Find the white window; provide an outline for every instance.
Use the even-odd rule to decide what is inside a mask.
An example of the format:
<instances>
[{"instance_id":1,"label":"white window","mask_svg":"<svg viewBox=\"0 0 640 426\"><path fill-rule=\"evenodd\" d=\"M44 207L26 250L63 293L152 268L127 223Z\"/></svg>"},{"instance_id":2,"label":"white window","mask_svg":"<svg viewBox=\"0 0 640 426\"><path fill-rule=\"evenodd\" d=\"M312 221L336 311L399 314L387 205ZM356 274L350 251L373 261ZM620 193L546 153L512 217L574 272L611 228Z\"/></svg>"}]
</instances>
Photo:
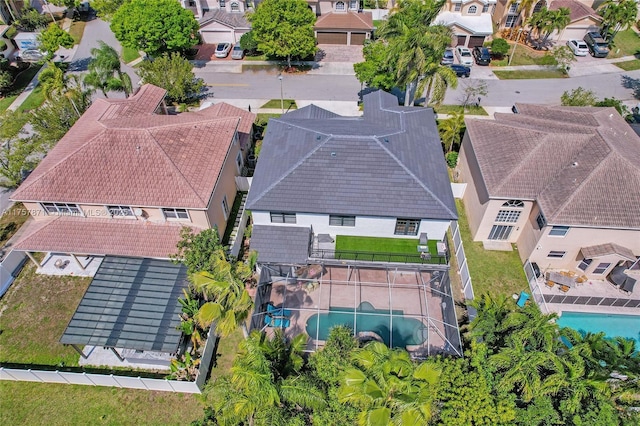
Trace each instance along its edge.
<instances>
[{"instance_id":1,"label":"white window","mask_svg":"<svg viewBox=\"0 0 640 426\"><path fill-rule=\"evenodd\" d=\"M344 11L345 9L345 3L341 1L340 1L335 4L335 10L338 11Z\"/></svg>"},{"instance_id":2,"label":"white window","mask_svg":"<svg viewBox=\"0 0 640 426\"><path fill-rule=\"evenodd\" d=\"M236 2L232 2L231 5L231 11L234 12L240 12L239 4Z\"/></svg>"},{"instance_id":3,"label":"white window","mask_svg":"<svg viewBox=\"0 0 640 426\"><path fill-rule=\"evenodd\" d=\"M495 220L495 222L502 222L513 223L517 222L520 216L521 212L522 211L516 210L499 210L499 211Z\"/></svg>"},{"instance_id":4,"label":"white window","mask_svg":"<svg viewBox=\"0 0 640 426\"><path fill-rule=\"evenodd\" d=\"M237 168L238 173L240 174L242 170L243 162L242 154L243 153L239 152L236 158L236 162Z\"/></svg>"},{"instance_id":5,"label":"white window","mask_svg":"<svg viewBox=\"0 0 640 426\"><path fill-rule=\"evenodd\" d=\"M112 217L134 217L134 214L132 208L128 206L124 206L112 205L111 206L107 206L107 209L109 213Z\"/></svg>"},{"instance_id":6,"label":"white window","mask_svg":"<svg viewBox=\"0 0 640 426\"><path fill-rule=\"evenodd\" d=\"M484 4L486 5L483 5L482 13L487 13L489 10L489 4Z\"/></svg>"},{"instance_id":7,"label":"white window","mask_svg":"<svg viewBox=\"0 0 640 426\"><path fill-rule=\"evenodd\" d=\"M547 256L549 258L562 258L566 255L566 251L550 251Z\"/></svg>"},{"instance_id":8,"label":"white window","mask_svg":"<svg viewBox=\"0 0 640 426\"><path fill-rule=\"evenodd\" d=\"M515 2L511 4L508 11L508 14L517 14L518 11L519 3Z\"/></svg>"},{"instance_id":9,"label":"white window","mask_svg":"<svg viewBox=\"0 0 640 426\"><path fill-rule=\"evenodd\" d=\"M545 2L543 1L539 1L534 7L532 13L536 13L540 11L545 5Z\"/></svg>"},{"instance_id":10,"label":"white window","mask_svg":"<svg viewBox=\"0 0 640 426\"><path fill-rule=\"evenodd\" d=\"M349 8L353 10L358 9L358 1L356 0L350 0L349 4Z\"/></svg>"},{"instance_id":11,"label":"white window","mask_svg":"<svg viewBox=\"0 0 640 426\"><path fill-rule=\"evenodd\" d=\"M330 215L329 220L329 225L332 226L345 226L354 227L355 225L355 220L356 220L355 216L346 216L334 215Z\"/></svg>"},{"instance_id":12,"label":"white window","mask_svg":"<svg viewBox=\"0 0 640 426\"><path fill-rule=\"evenodd\" d=\"M461 9L461 3L456 3L454 6L454 11L459 12Z\"/></svg>"},{"instance_id":13,"label":"white window","mask_svg":"<svg viewBox=\"0 0 640 426\"><path fill-rule=\"evenodd\" d=\"M511 28L515 26L518 16L516 15L508 15L505 24L506 29L507 28Z\"/></svg>"},{"instance_id":14,"label":"white window","mask_svg":"<svg viewBox=\"0 0 640 426\"><path fill-rule=\"evenodd\" d=\"M541 229L545 227L547 223L545 218L542 212L541 212L537 215L536 220L536 222L538 226L539 229Z\"/></svg>"},{"instance_id":15,"label":"white window","mask_svg":"<svg viewBox=\"0 0 640 426\"><path fill-rule=\"evenodd\" d=\"M81 211L77 204L57 203L42 203L43 209L49 214L72 215L82 215Z\"/></svg>"},{"instance_id":16,"label":"white window","mask_svg":"<svg viewBox=\"0 0 640 426\"><path fill-rule=\"evenodd\" d=\"M229 215L229 209L226 195L225 195L222 201L222 207L223 213L225 220L227 220Z\"/></svg>"},{"instance_id":17,"label":"white window","mask_svg":"<svg viewBox=\"0 0 640 426\"><path fill-rule=\"evenodd\" d=\"M507 240L509 237L513 229L513 226L499 225L493 225L493 226L488 237L489 240Z\"/></svg>"},{"instance_id":18,"label":"white window","mask_svg":"<svg viewBox=\"0 0 640 426\"><path fill-rule=\"evenodd\" d=\"M186 209L168 208L163 208L162 211L166 219L171 220L171 219L178 220L189 219L189 217L188 213Z\"/></svg>"},{"instance_id":19,"label":"white window","mask_svg":"<svg viewBox=\"0 0 640 426\"><path fill-rule=\"evenodd\" d=\"M220 8L225 8L225 0L219 0L219 4Z\"/></svg>"},{"instance_id":20,"label":"white window","mask_svg":"<svg viewBox=\"0 0 640 426\"><path fill-rule=\"evenodd\" d=\"M271 222L274 223L291 223L295 224L296 222L296 214L294 213L278 212L270 212Z\"/></svg>"},{"instance_id":21,"label":"white window","mask_svg":"<svg viewBox=\"0 0 640 426\"><path fill-rule=\"evenodd\" d=\"M607 269L611 266L611 263L599 263L595 269L594 268L593 274L604 274Z\"/></svg>"},{"instance_id":22,"label":"white window","mask_svg":"<svg viewBox=\"0 0 640 426\"><path fill-rule=\"evenodd\" d=\"M570 227L566 226L553 226L549 232L549 236L553 236L564 237L567 233Z\"/></svg>"},{"instance_id":23,"label":"white window","mask_svg":"<svg viewBox=\"0 0 640 426\"><path fill-rule=\"evenodd\" d=\"M583 271L587 271L586 270L593 261L594 260L586 258L582 260L578 266L578 270L579 269Z\"/></svg>"},{"instance_id":24,"label":"white window","mask_svg":"<svg viewBox=\"0 0 640 426\"><path fill-rule=\"evenodd\" d=\"M504 207L519 208L523 208L524 206L524 202L520 200L509 200L505 202L504 202L502 206Z\"/></svg>"},{"instance_id":25,"label":"white window","mask_svg":"<svg viewBox=\"0 0 640 426\"><path fill-rule=\"evenodd\" d=\"M471 14L476 14L477 12L477 7L474 5L473 5L468 8L468 13Z\"/></svg>"},{"instance_id":26,"label":"white window","mask_svg":"<svg viewBox=\"0 0 640 426\"><path fill-rule=\"evenodd\" d=\"M419 219L407 219L397 218L396 225L395 229L394 234L399 235L417 235L421 220Z\"/></svg>"}]
</instances>

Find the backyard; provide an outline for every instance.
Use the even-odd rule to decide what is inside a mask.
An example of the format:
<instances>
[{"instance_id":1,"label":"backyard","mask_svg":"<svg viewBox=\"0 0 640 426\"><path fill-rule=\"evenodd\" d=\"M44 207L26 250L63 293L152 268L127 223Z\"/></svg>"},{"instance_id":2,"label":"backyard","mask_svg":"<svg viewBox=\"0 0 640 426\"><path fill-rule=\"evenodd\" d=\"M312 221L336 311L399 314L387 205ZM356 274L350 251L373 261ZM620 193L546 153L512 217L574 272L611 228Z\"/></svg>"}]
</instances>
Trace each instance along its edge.
<instances>
[{"instance_id":1,"label":"backyard","mask_svg":"<svg viewBox=\"0 0 640 426\"><path fill-rule=\"evenodd\" d=\"M363 237L338 235L336 238L336 251L372 252L379 253L395 253L415 255L418 253L417 248L419 239ZM429 253L437 255L436 240L428 240Z\"/></svg>"}]
</instances>

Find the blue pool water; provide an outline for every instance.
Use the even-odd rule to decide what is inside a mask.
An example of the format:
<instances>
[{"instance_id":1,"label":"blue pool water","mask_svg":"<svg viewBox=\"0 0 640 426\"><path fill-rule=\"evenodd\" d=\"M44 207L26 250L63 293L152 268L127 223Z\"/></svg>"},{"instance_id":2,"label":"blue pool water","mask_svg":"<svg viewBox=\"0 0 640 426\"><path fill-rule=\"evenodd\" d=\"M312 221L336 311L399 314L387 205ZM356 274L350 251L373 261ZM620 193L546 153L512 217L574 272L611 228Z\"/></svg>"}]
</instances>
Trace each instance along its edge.
<instances>
[{"instance_id":1,"label":"blue pool water","mask_svg":"<svg viewBox=\"0 0 640 426\"><path fill-rule=\"evenodd\" d=\"M582 313L576 312L563 312L561 317L556 321L560 327L569 327L581 332L592 332L590 333L604 332L607 337L621 337L634 339L636 342L636 348L640 350L640 316L636 315L625 315Z\"/></svg>"}]
</instances>

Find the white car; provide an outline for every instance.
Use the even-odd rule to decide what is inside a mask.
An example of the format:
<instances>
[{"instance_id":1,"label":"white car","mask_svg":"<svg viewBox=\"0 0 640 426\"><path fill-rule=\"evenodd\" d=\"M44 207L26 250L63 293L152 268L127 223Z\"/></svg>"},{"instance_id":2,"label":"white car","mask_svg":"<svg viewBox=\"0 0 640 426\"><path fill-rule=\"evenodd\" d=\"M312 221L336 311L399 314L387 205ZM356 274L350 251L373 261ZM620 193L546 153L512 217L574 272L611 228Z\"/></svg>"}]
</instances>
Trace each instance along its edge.
<instances>
[{"instance_id":1,"label":"white car","mask_svg":"<svg viewBox=\"0 0 640 426\"><path fill-rule=\"evenodd\" d=\"M576 39L569 39L566 44L572 50L575 56L586 56L589 52L587 44L584 41Z\"/></svg>"},{"instance_id":2,"label":"white car","mask_svg":"<svg viewBox=\"0 0 640 426\"><path fill-rule=\"evenodd\" d=\"M455 52L457 57L460 64L466 66L473 66L474 62L472 54L470 49L466 47L462 46L457 46Z\"/></svg>"}]
</instances>

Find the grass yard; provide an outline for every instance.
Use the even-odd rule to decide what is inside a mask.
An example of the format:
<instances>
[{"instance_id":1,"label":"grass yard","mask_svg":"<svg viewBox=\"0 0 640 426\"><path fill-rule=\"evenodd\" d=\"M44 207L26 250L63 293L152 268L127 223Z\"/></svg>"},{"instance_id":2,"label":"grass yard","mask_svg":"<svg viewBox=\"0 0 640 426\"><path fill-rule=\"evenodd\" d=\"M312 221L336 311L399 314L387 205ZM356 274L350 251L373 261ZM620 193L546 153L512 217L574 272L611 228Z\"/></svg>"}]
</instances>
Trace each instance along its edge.
<instances>
[{"instance_id":1,"label":"grass yard","mask_svg":"<svg viewBox=\"0 0 640 426\"><path fill-rule=\"evenodd\" d=\"M466 115L474 115L487 116L488 114L485 109L481 106L477 107L474 105L464 108L460 105L442 105L438 106L434 106L433 108L436 113L441 114L462 113Z\"/></svg>"},{"instance_id":2,"label":"grass yard","mask_svg":"<svg viewBox=\"0 0 640 426\"><path fill-rule=\"evenodd\" d=\"M614 58L626 56L640 55L640 36L631 29L619 32L614 39L608 58Z\"/></svg>"},{"instance_id":3,"label":"grass yard","mask_svg":"<svg viewBox=\"0 0 640 426\"><path fill-rule=\"evenodd\" d=\"M74 21L73 21L69 30L69 33L72 37L74 41L75 46L76 45L80 44L84 31L86 25L86 21L80 20L76 20Z\"/></svg>"},{"instance_id":4,"label":"grass yard","mask_svg":"<svg viewBox=\"0 0 640 426\"><path fill-rule=\"evenodd\" d=\"M21 203L16 203L0 217L0 247L4 247L7 242L18 230L28 218L29 216L28 212Z\"/></svg>"},{"instance_id":5,"label":"grass yard","mask_svg":"<svg viewBox=\"0 0 640 426\"><path fill-rule=\"evenodd\" d=\"M234 333L227 337L219 340L214 360L214 365L211 370L211 380L222 375L229 373L234 359L238 351L238 345L243 339L242 331L238 328Z\"/></svg>"},{"instance_id":6,"label":"grass yard","mask_svg":"<svg viewBox=\"0 0 640 426\"><path fill-rule=\"evenodd\" d=\"M280 99L271 99L266 103L259 108L270 109L277 109L281 108L282 104ZM284 99L284 107L285 111L293 109L297 109L297 104L296 106L295 100L289 99Z\"/></svg>"},{"instance_id":7,"label":"grass yard","mask_svg":"<svg viewBox=\"0 0 640 426\"><path fill-rule=\"evenodd\" d=\"M533 50L519 43L515 50L514 56L511 62L510 66L537 65L555 65L558 63L549 52ZM509 57L506 55L503 59L497 60L492 60L491 66L495 67L508 66ZM508 53L508 56L512 54L514 44L510 43L511 47Z\"/></svg>"},{"instance_id":8,"label":"grass yard","mask_svg":"<svg viewBox=\"0 0 640 426\"><path fill-rule=\"evenodd\" d=\"M60 384L47 384L41 383L0 381L0 424L9 425L31 424L67 425L186 425L203 415L203 407L197 396L167 392L155 392L143 390Z\"/></svg>"},{"instance_id":9,"label":"grass yard","mask_svg":"<svg viewBox=\"0 0 640 426\"><path fill-rule=\"evenodd\" d=\"M266 57L267 56L263 54L261 55L252 56L246 55L244 58L245 61L266 61L269 59Z\"/></svg>"},{"instance_id":10,"label":"grass yard","mask_svg":"<svg viewBox=\"0 0 640 426\"><path fill-rule=\"evenodd\" d=\"M125 63L129 63L135 60L140 57L140 55L137 49L135 49L127 47L123 47L122 56L123 62Z\"/></svg>"},{"instance_id":11,"label":"grass yard","mask_svg":"<svg viewBox=\"0 0 640 426\"><path fill-rule=\"evenodd\" d=\"M482 242L473 242L462 200L456 200L457 208L459 217L458 222L474 290L476 298L485 293L510 295L529 288L517 250L509 252L484 250Z\"/></svg>"},{"instance_id":12,"label":"grass yard","mask_svg":"<svg viewBox=\"0 0 640 426\"><path fill-rule=\"evenodd\" d=\"M417 246L419 243L419 239L365 237L361 237L338 235L336 238L336 251L354 251L365 252L388 253L417 254ZM436 240L428 240L429 253L437 255Z\"/></svg>"},{"instance_id":13,"label":"grass yard","mask_svg":"<svg viewBox=\"0 0 640 426\"><path fill-rule=\"evenodd\" d=\"M629 71L636 70L640 69L640 59L635 59L633 60L627 61L614 63L614 65L626 71Z\"/></svg>"},{"instance_id":14,"label":"grass yard","mask_svg":"<svg viewBox=\"0 0 640 426\"><path fill-rule=\"evenodd\" d=\"M515 79L547 79L564 78L568 78L568 75L561 70L549 69L551 70L530 70L508 71L499 71L497 70L493 72L498 78L502 80Z\"/></svg>"},{"instance_id":15,"label":"grass yard","mask_svg":"<svg viewBox=\"0 0 640 426\"><path fill-rule=\"evenodd\" d=\"M35 273L35 264L28 262L0 302L0 362L24 363L50 365L64 364L70 366L78 365L79 354L72 348L62 345L59 340L90 283L90 278L48 276Z\"/></svg>"},{"instance_id":16,"label":"grass yard","mask_svg":"<svg viewBox=\"0 0 640 426\"><path fill-rule=\"evenodd\" d=\"M0 99L0 113L4 112L13 102L17 97L26 87L40 69L42 65L33 63L28 68L17 75L11 88L5 93L4 98Z\"/></svg>"},{"instance_id":17,"label":"grass yard","mask_svg":"<svg viewBox=\"0 0 640 426\"><path fill-rule=\"evenodd\" d=\"M24 101L18 108L18 111L26 112L37 108L41 106L45 101L45 95L41 85L38 85L29 95Z\"/></svg>"}]
</instances>

